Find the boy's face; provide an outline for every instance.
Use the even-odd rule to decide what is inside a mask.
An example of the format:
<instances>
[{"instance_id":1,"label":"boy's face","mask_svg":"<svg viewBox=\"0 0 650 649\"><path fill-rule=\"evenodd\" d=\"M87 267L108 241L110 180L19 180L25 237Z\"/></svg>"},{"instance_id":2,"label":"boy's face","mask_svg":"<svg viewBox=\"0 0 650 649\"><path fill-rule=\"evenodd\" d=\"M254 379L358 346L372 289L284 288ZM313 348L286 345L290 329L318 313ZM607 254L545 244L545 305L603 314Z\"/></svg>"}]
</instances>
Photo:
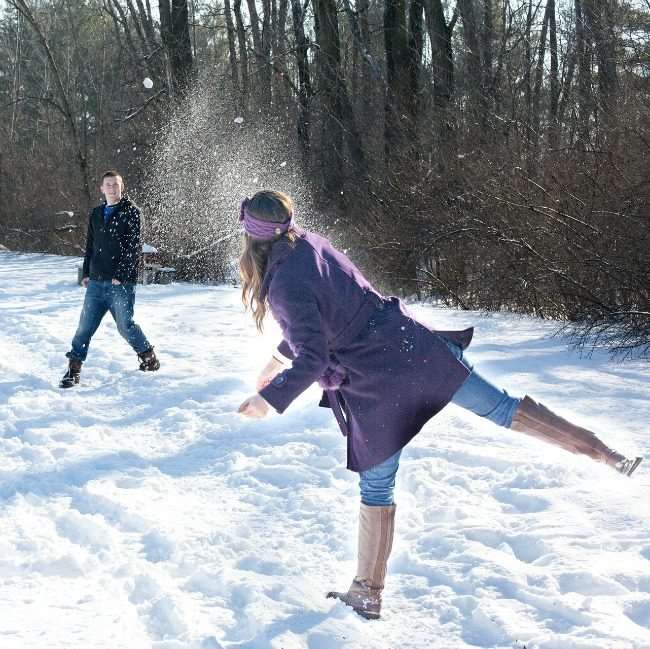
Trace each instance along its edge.
<instances>
[{"instance_id":1,"label":"boy's face","mask_svg":"<svg viewBox=\"0 0 650 649\"><path fill-rule=\"evenodd\" d=\"M119 202L122 196L123 182L121 176L109 176L104 178L100 187L101 191L104 195L108 204L114 204Z\"/></svg>"}]
</instances>

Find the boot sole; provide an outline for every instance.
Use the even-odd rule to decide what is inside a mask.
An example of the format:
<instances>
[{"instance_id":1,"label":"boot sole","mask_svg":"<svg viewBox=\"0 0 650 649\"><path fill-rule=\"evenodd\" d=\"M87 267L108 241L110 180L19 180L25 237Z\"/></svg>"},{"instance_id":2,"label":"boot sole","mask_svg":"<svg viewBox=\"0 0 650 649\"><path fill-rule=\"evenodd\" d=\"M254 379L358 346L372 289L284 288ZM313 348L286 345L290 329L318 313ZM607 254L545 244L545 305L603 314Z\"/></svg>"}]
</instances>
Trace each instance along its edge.
<instances>
[{"instance_id":1,"label":"boot sole","mask_svg":"<svg viewBox=\"0 0 650 649\"><path fill-rule=\"evenodd\" d=\"M644 457L636 457L634 462L626 474L628 477L631 476L638 467L642 461Z\"/></svg>"},{"instance_id":2,"label":"boot sole","mask_svg":"<svg viewBox=\"0 0 650 649\"><path fill-rule=\"evenodd\" d=\"M380 619L381 616L380 613L374 613L365 611L361 609L356 608L346 601L344 597L345 597L346 593L331 591L326 594L326 598L337 599L343 603L347 606L353 609L353 611L363 618L370 620L375 620Z\"/></svg>"},{"instance_id":3,"label":"boot sole","mask_svg":"<svg viewBox=\"0 0 650 649\"><path fill-rule=\"evenodd\" d=\"M78 380L70 379L68 380L64 380L60 381L59 386L60 389L68 389L79 385L80 381Z\"/></svg>"}]
</instances>

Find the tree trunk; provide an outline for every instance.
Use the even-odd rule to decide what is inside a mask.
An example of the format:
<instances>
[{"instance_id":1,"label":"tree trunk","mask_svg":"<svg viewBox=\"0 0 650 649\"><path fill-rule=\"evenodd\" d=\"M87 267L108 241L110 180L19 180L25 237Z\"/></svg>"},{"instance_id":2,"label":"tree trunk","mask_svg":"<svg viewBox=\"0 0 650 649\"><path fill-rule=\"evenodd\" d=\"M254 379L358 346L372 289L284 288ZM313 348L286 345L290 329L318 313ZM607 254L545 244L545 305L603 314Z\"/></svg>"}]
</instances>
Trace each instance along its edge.
<instances>
[{"instance_id":1,"label":"tree trunk","mask_svg":"<svg viewBox=\"0 0 650 649\"><path fill-rule=\"evenodd\" d=\"M591 83L591 45L585 25L582 0L575 0L576 38L576 44L578 63L578 148L583 149L588 148L590 140L590 121L593 113Z\"/></svg>"},{"instance_id":2,"label":"tree trunk","mask_svg":"<svg viewBox=\"0 0 650 649\"><path fill-rule=\"evenodd\" d=\"M126 0L126 4L128 9L131 16L131 21L130 21L133 25L141 45L141 49L144 54L148 54L149 50L144 31L140 22L140 18L132 0Z\"/></svg>"},{"instance_id":3,"label":"tree trunk","mask_svg":"<svg viewBox=\"0 0 650 649\"><path fill-rule=\"evenodd\" d=\"M409 123L414 117L407 106L407 97L409 90L410 72L409 65L408 34L406 24L406 9L405 0L385 0L384 21L384 34L386 58L387 83L385 99L384 150L386 160L390 160L391 156L398 156L406 152L407 138Z\"/></svg>"},{"instance_id":4,"label":"tree trunk","mask_svg":"<svg viewBox=\"0 0 650 649\"><path fill-rule=\"evenodd\" d=\"M361 93L361 113L367 121L366 124L370 125L373 108L373 88L376 87L381 76L378 63L372 59L371 48L370 19L369 17L370 5L370 0L358 0L357 9L359 28L359 35L361 47L362 59L360 91Z\"/></svg>"},{"instance_id":5,"label":"tree trunk","mask_svg":"<svg viewBox=\"0 0 650 649\"><path fill-rule=\"evenodd\" d=\"M171 11L170 0L158 0L159 4L160 28L161 38L163 45L165 69L167 80L167 85L169 97L172 97L174 93L174 87L173 74L171 60L172 39L171 34Z\"/></svg>"},{"instance_id":6,"label":"tree trunk","mask_svg":"<svg viewBox=\"0 0 650 649\"><path fill-rule=\"evenodd\" d=\"M501 14L501 31L499 48L497 56L496 68L491 82L491 86L493 90L493 97L495 114L500 117L503 112L504 108L504 94L502 90L502 80L508 47L508 42L512 29L512 15L509 11L509 4L507 0L503 2ZM511 131L504 120L502 132L507 139Z\"/></svg>"},{"instance_id":7,"label":"tree trunk","mask_svg":"<svg viewBox=\"0 0 650 649\"><path fill-rule=\"evenodd\" d=\"M356 11L352 7L350 0L343 0L343 4L348 21L349 27L352 37L352 46L353 64L351 84L352 101L359 114L363 116L363 127L364 133L373 129L373 88L377 86L378 82L383 82L383 74L380 73L372 59L370 51L370 40L368 14L369 8L368 0L359 0L355 3Z\"/></svg>"},{"instance_id":8,"label":"tree trunk","mask_svg":"<svg viewBox=\"0 0 650 649\"><path fill-rule=\"evenodd\" d=\"M112 16L115 23L120 24L125 38L130 59L134 69L140 70L140 56L134 43L132 37L128 18L123 8L118 0L110 0L106 3L105 8ZM113 9L110 8L112 4Z\"/></svg>"},{"instance_id":9,"label":"tree trunk","mask_svg":"<svg viewBox=\"0 0 650 649\"><path fill-rule=\"evenodd\" d=\"M408 69L408 87L406 97L406 103L407 113L410 117L407 136L412 145L417 148L418 124L420 109L420 93L421 71L424 41L423 13L424 9L423 0L410 0L409 19L409 28L408 57L407 61Z\"/></svg>"},{"instance_id":10,"label":"tree trunk","mask_svg":"<svg viewBox=\"0 0 650 649\"><path fill-rule=\"evenodd\" d=\"M495 90L493 72L494 27L493 14L494 8L491 0L484 0L484 17L483 30L481 31L482 39L482 87L483 99L486 109L490 112L494 110L495 100Z\"/></svg>"},{"instance_id":11,"label":"tree trunk","mask_svg":"<svg viewBox=\"0 0 650 649\"><path fill-rule=\"evenodd\" d=\"M441 0L424 0L425 17L432 50L433 93L435 116L437 123L437 134L441 144L450 141L453 130L451 117L449 109L454 91L454 67L452 43L452 35L457 17L457 13L447 25Z\"/></svg>"},{"instance_id":12,"label":"tree trunk","mask_svg":"<svg viewBox=\"0 0 650 649\"><path fill-rule=\"evenodd\" d=\"M171 26L172 26L173 47L171 59L176 89L183 94L187 91L192 79L192 70L193 60L191 43L190 38L189 23L188 0L172 0Z\"/></svg>"},{"instance_id":13,"label":"tree trunk","mask_svg":"<svg viewBox=\"0 0 650 649\"><path fill-rule=\"evenodd\" d=\"M22 31L22 14L17 10L16 19L16 41L14 53L14 75L12 91L12 115L10 129L10 141L13 141L18 119L19 101L21 83L22 45L22 40L23 36Z\"/></svg>"},{"instance_id":14,"label":"tree trunk","mask_svg":"<svg viewBox=\"0 0 650 649\"><path fill-rule=\"evenodd\" d=\"M540 137L541 111L540 105L543 80L544 67L546 51L546 40L550 16L549 12L551 5L547 2L542 24L542 27L539 40L537 62L536 62L534 86L532 101L532 113L531 126L532 132L531 136L534 143L534 149L538 145Z\"/></svg>"},{"instance_id":15,"label":"tree trunk","mask_svg":"<svg viewBox=\"0 0 650 649\"><path fill-rule=\"evenodd\" d=\"M145 8L141 0L136 0L141 23L142 24L148 46L149 52L155 51L159 45L158 40L156 37L155 28L150 13L150 7Z\"/></svg>"},{"instance_id":16,"label":"tree trunk","mask_svg":"<svg viewBox=\"0 0 650 649\"><path fill-rule=\"evenodd\" d=\"M233 8L235 13L237 37L241 64L241 73L242 89L241 100L242 108L245 112L248 108L249 94L249 70L248 51L246 33L241 10L241 4L242 0L234 0L234 4Z\"/></svg>"},{"instance_id":17,"label":"tree trunk","mask_svg":"<svg viewBox=\"0 0 650 649\"><path fill-rule=\"evenodd\" d=\"M485 124L486 111L481 72L481 53L478 22L474 0L458 0L458 5L463 24L463 38L465 46L465 61L468 85L468 92L470 107L470 121L478 119L481 124Z\"/></svg>"},{"instance_id":18,"label":"tree trunk","mask_svg":"<svg viewBox=\"0 0 650 649\"><path fill-rule=\"evenodd\" d=\"M286 54L287 45L286 34L286 29L288 13L288 0L279 0L279 5L277 9L277 16L275 20L275 24L272 28L272 42L273 46L272 51L272 59L274 63L274 67L278 72L273 76L279 79L278 83L274 85L274 94L277 94L277 101L282 97L285 84L279 82L280 75L286 78L289 76L287 71ZM274 8L277 4L277 0L273 0Z\"/></svg>"},{"instance_id":19,"label":"tree trunk","mask_svg":"<svg viewBox=\"0 0 650 649\"><path fill-rule=\"evenodd\" d=\"M340 47L336 6L334 0L314 0L314 13L317 43L319 48L318 53L318 85L323 113L319 146L322 162L324 187L329 196L339 196L343 189L343 177L344 159L342 150L343 144L342 122L343 118L338 78L340 61Z\"/></svg>"},{"instance_id":20,"label":"tree trunk","mask_svg":"<svg viewBox=\"0 0 650 649\"><path fill-rule=\"evenodd\" d=\"M598 66L599 105L603 118L603 132L609 131L617 119L616 110L619 91L619 82L616 64L616 37L614 31L614 20L612 16L611 0L583 0L584 20L589 34L594 45Z\"/></svg>"},{"instance_id":21,"label":"tree trunk","mask_svg":"<svg viewBox=\"0 0 650 649\"><path fill-rule=\"evenodd\" d=\"M557 32L556 17L555 0L548 0L547 10L549 14L549 38L550 60L550 95L548 119L549 123L549 145L551 149L556 149L559 145L559 131L560 125L558 120L559 98L559 76L558 53Z\"/></svg>"},{"instance_id":22,"label":"tree trunk","mask_svg":"<svg viewBox=\"0 0 650 649\"><path fill-rule=\"evenodd\" d=\"M299 82L298 89L299 113L297 127L298 135L305 163L308 159L310 144L310 109L312 90L308 59L308 52L309 44L304 31L304 17L303 8L300 0L291 0L293 32L296 45L295 50L295 56Z\"/></svg>"},{"instance_id":23,"label":"tree trunk","mask_svg":"<svg viewBox=\"0 0 650 649\"><path fill-rule=\"evenodd\" d=\"M525 123L526 130L524 136L527 146L529 146L531 141L532 103L532 95L531 72L533 63L532 56L531 36L533 15L532 0L528 0L527 7L527 13L525 30L524 65L525 67L523 80L524 88L525 110L526 110Z\"/></svg>"},{"instance_id":24,"label":"tree trunk","mask_svg":"<svg viewBox=\"0 0 650 649\"><path fill-rule=\"evenodd\" d=\"M570 42L567 46L568 50L567 55L568 60L567 67L567 71L562 83L557 116L558 132L560 131L565 123L566 108L573 94L573 81L577 59L577 47L575 43ZM571 137L570 143L573 144Z\"/></svg>"},{"instance_id":25,"label":"tree trunk","mask_svg":"<svg viewBox=\"0 0 650 649\"><path fill-rule=\"evenodd\" d=\"M342 149L345 135L348 148L356 176L365 178L367 174L365 160L353 112L342 75L340 63L340 44L336 0L315 0L314 7L317 42L319 47L318 63L319 73L319 88L322 99L323 115L320 147L324 174L324 186L330 196L342 196L345 159Z\"/></svg>"},{"instance_id":26,"label":"tree trunk","mask_svg":"<svg viewBox=\"0 0 650 649\"><path fill-rule=\"evenodd\" d=\"M272 4L271 0L262 0L263 7L262 30L262 47L261 72L263 76L263 89L264 91L263 100L267 108L271 106L272 100L272 85L273 61L271 60L272 42L271 19L272 21Z\"/></svg>"},{"instance_id":27,"label":"tree trunk","mask_svg":"<svg viewBox=\"0 0 650 649\"><path fill-rule=\"evenodd\" d=\"M231 78L234 90L241 102L237 57L236 48L236 34L231 9L230 0L224 0L224 10L226 26L230 67L231 69Z\"/></svg>"},{"instance_id":28,"label":"tree trunk","mask_svg":"<svg viewBox=\"0 0 650 649\"><path fill-rule=\"evenodd\" d=\"M364 55L359 22L358 10L354 10L351 5L350 0L343 0L343 5L348 22L351 37L352 57L351 88L352 97L355 99L360 97L361 61Z\"/></svg>"},{"instance_id":29,"label":"tree trunk","mask_svg":"<svg viewBox=\"0 0 650 649\"><path fill-rule=\"evenodd\" d=\"M189 26L189 14L187 0L171 0L171 6L168 0L159 0L159 8L162 39L166 52L172 89L174 94L184 95L189 88L192 78L192 70L193 60Z\"/></svg>"},{"instance_id":30,"label":"tree trunk","mask_svg":"<svg viewBox=\"0 0 650 649\"><path fill-rule=\"evenodd\" d=\"M255 94L267 108L270 103L270 81L268 72L270 68L268 58L264 55L265 45L263 40L259 17L256 4L256 0L247 0L249 13L254 52L254 76L257 86ZM267 12L266 8L269 4L268 0L264 0L265 12L265 16Z\"/></svg>"}]
</instances>

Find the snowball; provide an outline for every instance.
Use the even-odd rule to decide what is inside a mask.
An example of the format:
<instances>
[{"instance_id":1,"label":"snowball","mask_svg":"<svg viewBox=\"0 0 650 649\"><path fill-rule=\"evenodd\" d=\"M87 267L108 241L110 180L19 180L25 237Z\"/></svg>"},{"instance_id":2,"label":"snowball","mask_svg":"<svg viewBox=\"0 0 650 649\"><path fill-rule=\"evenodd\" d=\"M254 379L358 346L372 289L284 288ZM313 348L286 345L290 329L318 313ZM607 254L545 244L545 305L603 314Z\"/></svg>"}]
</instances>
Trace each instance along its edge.
<instances>
[{"instance_id":1,"label":"snowball","mask_svg":"<svg viewBox=\"0 0 650 649\"><path fill-rule=\"evenodd\" d=\"M241 124L244 122L244 118L242 117L237 117L232 121L237 124Z\"/></svg>"},{"instance_id":2,"label":"snowball","mask_svg":"<svg viewBox=\"0 0 650 649\"><path fill-rule=\"evenodd\" d=\"M154 85L152 80L148 77L145 77L143 80L143 84L146 89L151 89L153 86Z\"/></svg>"}]
</instances>

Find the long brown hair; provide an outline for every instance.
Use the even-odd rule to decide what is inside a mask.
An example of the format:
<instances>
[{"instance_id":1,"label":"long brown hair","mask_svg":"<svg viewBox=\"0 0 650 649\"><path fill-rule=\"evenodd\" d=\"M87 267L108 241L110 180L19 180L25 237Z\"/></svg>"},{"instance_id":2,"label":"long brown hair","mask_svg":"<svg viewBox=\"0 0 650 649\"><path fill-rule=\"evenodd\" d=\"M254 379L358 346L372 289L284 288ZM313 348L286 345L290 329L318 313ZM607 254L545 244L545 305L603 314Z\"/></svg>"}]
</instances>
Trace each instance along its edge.
<instances>
[{"instance_id":1,"label":"long brown hair","mask_svg":"<svg viewBox=\"0 0 650 649\"><path fill-rule=\"evenodd\" d=\"M263 321L267 311L268 303L266 296L260 297L260 291L266 268L269 255L274 242L284 236L293 244L296 238L295 233L290 229L285 235L279 235L271 241L262 241L253 239L247 234L243 234L243 246L239 261L240 271L242 282L242 301L247 310L251 310L258 330L261 332L263 328ZM246 210L256 218L273 223L283 223L289 220L293 214L293 203L288 195L272 190L263 190L255 194L246 205Z\"/></svg>"}]
</instances>

